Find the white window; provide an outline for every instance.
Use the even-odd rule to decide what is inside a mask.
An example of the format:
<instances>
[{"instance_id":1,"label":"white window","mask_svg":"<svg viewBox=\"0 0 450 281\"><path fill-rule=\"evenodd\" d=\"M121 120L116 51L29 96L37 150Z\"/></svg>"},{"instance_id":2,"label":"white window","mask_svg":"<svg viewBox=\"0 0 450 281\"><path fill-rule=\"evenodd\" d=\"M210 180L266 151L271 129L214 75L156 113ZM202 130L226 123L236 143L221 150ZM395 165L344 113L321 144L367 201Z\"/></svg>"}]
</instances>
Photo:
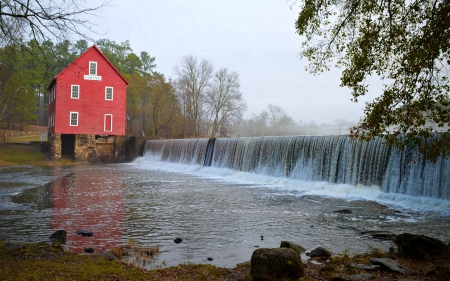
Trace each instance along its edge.
<instances>
[{"instance_id":1,"label":"white window","mask_svg":"<svg viewBox=\"0 0 450 281\"><path fill-rule=\"evenodd\" d=\"M79 92L80 86L78 85L71 85L71 98L74 99L79 99Z\"/></svg>"},{"instance_id":2,"label":"white window","mask_svg":"<svg viewBox=\"0 0 450 281\"><path fill-rule=\"evenodd\" d=\"M113 87L106 87L105 90L105 100L113 100Z\"/></svg>"},{"instance_id":3,"label":"white window","mask_svg":"<svg viewBox=\"0 0 450 281\"><path fill-rule=\"evenodd\" d=\"M91 75L96 76L97 74L97 62L89 62L89 75Z\"/></svg>"},{"instance_id":4,"label":"white window","mask_svg":"<svg viewBox=\"0 0 450 281\"><path fill-rule=\"evenodd\" d=\"M70 126L78 126L78 112L70 112Z\"/></svg>"},{"instance_id":5,"label":"white window","mask_svg":"<svg viewBox=\"0 0 450 281\"><path fill-rule=\"evenodd\" d=\"M52 115L52 127L56 126L55 125L55 112L53 112Z\"/></svg>"}]
</instances>

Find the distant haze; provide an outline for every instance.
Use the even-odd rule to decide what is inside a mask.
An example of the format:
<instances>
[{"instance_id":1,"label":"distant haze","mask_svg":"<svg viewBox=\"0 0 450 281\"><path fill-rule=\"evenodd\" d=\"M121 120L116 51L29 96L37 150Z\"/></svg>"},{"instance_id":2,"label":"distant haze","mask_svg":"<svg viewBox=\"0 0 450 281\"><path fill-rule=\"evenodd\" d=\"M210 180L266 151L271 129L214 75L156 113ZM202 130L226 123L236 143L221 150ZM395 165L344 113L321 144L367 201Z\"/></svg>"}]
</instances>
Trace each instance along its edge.
<instances>
[{"instance_id":1,"label":"distant haze","mask_svg":"<svg viewBox=\"0 0 450 281\"><path fill-rule=\"evenodd\" d=\"M98 39L105 38L119 42L129 40L135 54L145 50L152 56L156 57L157 71L169 78L175 76L173 69L186 54L211 61L216 69L224 67L239 74L243 96L249 107L243 116L249 118L254 114L258 114L270 104L280 106L296 121L334 124L337 119L344 119L356 123L363 114L364 101L373 99L381 89L381 83L374 78L371 95L357 103L352 103L349 89L339 87L341 70L335 69L315 77L304 69L308 62L299 58L301 39L295 32L294 24L299 12L298 4L291 9L285 0L208 1L195 0L187 1L176 0L166 1L144 0L124 1L112 0L110 5L98 13L98 17L91 19L99 25L95 29L100 35L90 35ZM88 6L102 1L89 1Z\"/></svg>"}]
</instances>

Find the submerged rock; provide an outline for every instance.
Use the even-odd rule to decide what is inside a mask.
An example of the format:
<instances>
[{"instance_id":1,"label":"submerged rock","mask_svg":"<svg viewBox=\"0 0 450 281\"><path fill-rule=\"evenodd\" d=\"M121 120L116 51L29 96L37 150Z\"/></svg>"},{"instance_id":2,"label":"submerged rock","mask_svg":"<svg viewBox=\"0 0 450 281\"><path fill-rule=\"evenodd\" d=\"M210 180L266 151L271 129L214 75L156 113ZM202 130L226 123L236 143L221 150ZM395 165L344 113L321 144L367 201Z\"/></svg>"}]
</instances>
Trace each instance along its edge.
<instances>
[{"instance_id":1,"label":"submerged rock","mask_svg":"<svg viewBox=\"0 0 450 281\"><path fill-rule=\"evenodd\" d=\"M393 233L388 231L365 231L360 233L362 234L360 235L366 235L376 239L385 240L393 240L396 238L396 234Z\"/></svg>"},{"instance_id":2,"label":"submerged rock","mask_svg":"<svg viewBox=\"0 0 450 281\"><path fill-rule=\"evenodd\" d=\"M175 240L174 238L174 242L177 244L180 244L183 240L181 238L177 238Z\"/></svg>"},{"instance_id":3,"label":"submerged rock","mask_svg":"<svg viewBox=\"0 0 450 281\"><path fill-rule=\"evenodd\" d=\"M304 275L303 265L302 264L298 252L290 248L262 248L254 251L251 260L251 274L254 280L267 280L290 279L296 280Z\"/></svg>"},{"instance_id":4,"label":"submerged rock","mask_svg":"<svg viewBox=\"0 0 450 281\"><path fill-rule=\"evenodd\" d=\"M306 251L306 249L300 245L297 244L289 241L281 241L280 248L290 248L295 250L300 254Z\"/></svg>"},{"instance_id":5,"label":"submerged rock","mask_svg":"<svg viewBox=\"0 0 450 281\"><path fill-rule=\"evenodd\" d=\"M212 257L208 257L207 260L209 261L213 261L213 258Z\"/></svg>"},{"instance_id":6,"label":"submerged rock","mask_svg":"<svg viewBox=\"0 0 450 281\"><path fill-rule=\"evenodd\" d=\"M338 210L334 211L335 213L348 214L352 213L353 212L349 209L341 209L343 210Z\"/></svg>"},{"instance_id":7,"label":"submerged rock","mask_svg":"<svg viewBox=\"0 0 450 281\"><path fill-rule=\"evenodd\" d=\"M446 257L450 256L450 250L448 246L443 242L441 240L425 236L426 235L418 235L406 233L397 236L394 241L398 247L399 251L403 256L408 257L419 260L432 260L437 259L442 257Z\"/></svg>"},{"instance_id":8,"label":"submerged rock","mask_svg":"<svg viewBox=\"0 0 450 281\"><path fill-rule=\"evenodd\" d=\"M86 230L78 230L77 229L76 234L81 235L87 237L93 236L93 232Z\"/></svg>"},{"instance_id":9,"label":"submerged rock","mask_svg":"<svg viewBox=\"0 0 450 281\"><path fill-rule=\"evenodd\" d=\"M310 252L306 253L306 255L310 257L314 257L329 258L331 256L331 252L327 249L323 247L318 247Z\"/></svg>"}]
</instances>

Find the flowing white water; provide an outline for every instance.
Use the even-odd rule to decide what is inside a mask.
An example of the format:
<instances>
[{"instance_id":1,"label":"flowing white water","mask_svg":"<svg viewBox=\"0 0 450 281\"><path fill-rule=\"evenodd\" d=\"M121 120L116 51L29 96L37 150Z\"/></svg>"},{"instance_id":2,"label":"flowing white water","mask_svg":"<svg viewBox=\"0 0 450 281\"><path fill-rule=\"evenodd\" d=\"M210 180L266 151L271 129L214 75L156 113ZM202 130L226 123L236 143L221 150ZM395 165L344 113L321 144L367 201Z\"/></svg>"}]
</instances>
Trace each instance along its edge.
<instances>
[{"instance_id":1,"label":"flowing white water","mask_svg":"<svg viewBox=\"0 0 450 281\"><path fill-rule=\"evenodd\" d=\"M385 146L381 138L368 142L356 142L345 136L296 136L294 137L268 137L217 139L212 144L206 139L153 140L146 143L144 156L151 161L167 161L178 164L189 164L190 166L165 165L161 163L156 165L175 171L195 173L200 176L206 176L246 183L264 185L274 188L294 190L301 195L305 194L374 200L395 205L401 208L410 208L424 211L429 210L441 212L450 212L450 158L439 158L436 164L425 161L419 161L419 155L415 150L401 151ZM212 145L213 149L210 161L204 160ZM204 163L210 162L210 166L204 167Z\"/></svg>"}]
</instances>

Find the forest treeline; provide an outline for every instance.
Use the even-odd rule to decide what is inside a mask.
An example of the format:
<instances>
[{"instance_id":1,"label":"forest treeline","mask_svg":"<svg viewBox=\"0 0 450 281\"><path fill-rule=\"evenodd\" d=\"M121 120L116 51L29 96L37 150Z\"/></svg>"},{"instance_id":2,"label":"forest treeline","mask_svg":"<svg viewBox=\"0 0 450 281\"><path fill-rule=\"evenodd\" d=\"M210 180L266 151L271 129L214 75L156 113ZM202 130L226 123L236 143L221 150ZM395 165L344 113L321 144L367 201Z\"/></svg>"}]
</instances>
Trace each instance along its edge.
<instances>
[{"instance_id":1,"label":"forest treeline","mask_svg":"<svg viewBox=\"0 0 450 281\"><path fill-rule=\"evenodd\" d=\"M127 117L126 135L143 135L147 137L170 138L227 135L230 127L241 118L246 106L241 96L238 74L222 68L215 72L211 62L205 60L199 61L194 56L184 57L177 69L177 79L172 81L156 70L155 58L143 51L138 54L134 53L128 41L119 43L106 39L100 39L95 44L129 82L127 89ZM40 44L32 40L24 46L11 45L0 49L0 122L10 128L20 129L27 124L47 125L47 110L48 98L47 87L53 78L90 47L87 41L81 40L74 42L67 40L57 43L46 41Z\"/></svg>"},{"instance_id":2,"label":"forest treeline","mask_svg":"<svg viewBox=\"0 0 450 281\"><path fill-rule=\"evenodd\" d=\"M300 120L294 121L280 106L269 104L267 109L246 119L242 117L246 109L246 103L243 99L240 89L239 74L222 67L216 70L210 61L192 56L184 56L174 68L174 79L168 78L156 70L156 59L144 50L137 55L132 49L129 41L119 43L106 39L100 39L95 44L129 82L127 89L126 135L131 136L144 136L148 138L222 137L235 136L254 136L336 134L348 133L349 122L341 119L337 120L335 126L327 125L317 125L313 122L304 123ZM47 88L53 78L90 47L87 41L81 40L74 42L67 40L57 43L46 41L40 44L32 40L21 46L9 45L0 49L0 123L10 129L23 129L24 125L33 124L46 126L48 119L47 115L48 97Z\"/></svg>"}]
</instances>

